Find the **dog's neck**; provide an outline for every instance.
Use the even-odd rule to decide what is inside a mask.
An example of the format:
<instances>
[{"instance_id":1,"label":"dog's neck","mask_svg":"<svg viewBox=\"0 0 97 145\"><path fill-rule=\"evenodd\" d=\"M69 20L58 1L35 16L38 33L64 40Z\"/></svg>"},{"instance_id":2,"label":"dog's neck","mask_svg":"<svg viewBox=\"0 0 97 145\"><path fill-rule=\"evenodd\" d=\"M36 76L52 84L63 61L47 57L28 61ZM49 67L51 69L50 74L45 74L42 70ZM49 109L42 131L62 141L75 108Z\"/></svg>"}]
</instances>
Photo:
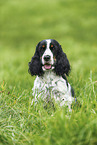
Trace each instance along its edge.
<instances>
[{"instance_id":1,"label":"dog's neck","mask_svg":"<svg viewBox=\"0 0 97 145\"><path fill-rule=\"evenodd\" d=\"M45 78L49 78L53 77L53 79L55 75L56 77L56 73L54 71L50 70L49 71L45 71L44 74L40 77Z\"/></svg>"},{"instance_id":2,"label":"dog's neck","mask_svg":"<svg viewBox=\"0 0 97 145\"><path fill-rule=\"evenodd\" d=\"M44 83L48 83L54 81L59 80L59 77L61 79L63 77L56 75L56 73L54 71L50 70L49 71L45 71L43 75L40 77L41 81L46 82Z\"/></svg>"}]
</instances>

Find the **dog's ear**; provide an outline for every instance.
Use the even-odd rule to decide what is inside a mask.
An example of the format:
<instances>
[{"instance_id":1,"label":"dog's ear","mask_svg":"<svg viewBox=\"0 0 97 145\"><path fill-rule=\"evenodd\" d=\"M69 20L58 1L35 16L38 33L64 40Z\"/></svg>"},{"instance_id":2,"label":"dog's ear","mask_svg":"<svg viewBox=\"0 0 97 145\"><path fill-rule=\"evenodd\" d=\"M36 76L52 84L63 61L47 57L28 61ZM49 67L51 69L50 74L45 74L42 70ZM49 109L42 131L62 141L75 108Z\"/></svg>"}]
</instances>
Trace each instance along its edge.
<instances>
[{"instance_id":1,"label":"dog's ear","mask_svg":"<svg viewBox=\"0 0 97 145\"><path fill-rule=\"evenodd\" d=\"M59 49L57 50L59 50L57 54L55 67L55 71L57 75L63 75L64 74L69 75L70 67L69 60L68 60L66 55L62 50L61 45L59 45Z\"/></svg>"},{"instance_id":2,"label":"dog's ear","mask_svg":"<svg viewBox=\"0 0 97 145\"><path fill-rule=\"evenodd\" d=\"M38 51L39 43L38 44L36 47L36 50L34 55L31 60L32 61L28 63L29 67L28 71L32 76L35 75L41 76L43 74L42 65L40 60L40 56Z\"/></svg>"}]
</instances>

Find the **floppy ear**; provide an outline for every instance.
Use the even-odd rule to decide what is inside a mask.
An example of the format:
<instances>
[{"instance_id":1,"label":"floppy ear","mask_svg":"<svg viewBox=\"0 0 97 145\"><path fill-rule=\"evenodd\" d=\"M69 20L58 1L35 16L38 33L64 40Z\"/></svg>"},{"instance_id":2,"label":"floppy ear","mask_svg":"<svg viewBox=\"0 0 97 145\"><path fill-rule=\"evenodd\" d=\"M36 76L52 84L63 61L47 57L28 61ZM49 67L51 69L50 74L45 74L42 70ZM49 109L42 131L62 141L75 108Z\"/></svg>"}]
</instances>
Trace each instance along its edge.
<instances>
[{"instance_id":1,"label":"floppy ear","mask_svg":"<svg viewBox=\"0 0 97 145\"><path fill-rule=\"evenodd\" d=\"M31 60L31 62L29 62L28 66L29 64L29 70L28 71L32 76L35 75L41 76L43 74L42 65L40 59L40 57L38 51L38 45L37 45L35 54L34 55Z\"/></svg>"},{"instance_id":2,"label":"floppy ear","mask_svg":"<svg viewBox=\"0 0 97 145\"><path fill-rule=\"evenodd\" d=\"M70 70L70 66L69 61L67 58L66 54L62 51L61 45L60 44L59 49L56 59L55 71L57 75L61 75L65 74L68 75Z\"/></svg>"}]
</instances>

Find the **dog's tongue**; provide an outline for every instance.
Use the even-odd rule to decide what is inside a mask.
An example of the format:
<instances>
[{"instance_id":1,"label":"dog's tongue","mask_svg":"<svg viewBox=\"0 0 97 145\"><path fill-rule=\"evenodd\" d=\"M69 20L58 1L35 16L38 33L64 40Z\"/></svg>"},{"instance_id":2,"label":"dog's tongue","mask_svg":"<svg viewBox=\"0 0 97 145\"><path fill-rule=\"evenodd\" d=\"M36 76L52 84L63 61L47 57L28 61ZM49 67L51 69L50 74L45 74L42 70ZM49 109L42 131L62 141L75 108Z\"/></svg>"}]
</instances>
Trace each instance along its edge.
<instances>
[{"instance_id":1,"label":"dog's tongue","mask_svg":"<svg viewBox=\"0 0 97 145\"><path fill-rule=\"evenodd\" d=\"M51 65L49 64L45 64L45 69L51 69Z\"/></svg>"}]
</instances>

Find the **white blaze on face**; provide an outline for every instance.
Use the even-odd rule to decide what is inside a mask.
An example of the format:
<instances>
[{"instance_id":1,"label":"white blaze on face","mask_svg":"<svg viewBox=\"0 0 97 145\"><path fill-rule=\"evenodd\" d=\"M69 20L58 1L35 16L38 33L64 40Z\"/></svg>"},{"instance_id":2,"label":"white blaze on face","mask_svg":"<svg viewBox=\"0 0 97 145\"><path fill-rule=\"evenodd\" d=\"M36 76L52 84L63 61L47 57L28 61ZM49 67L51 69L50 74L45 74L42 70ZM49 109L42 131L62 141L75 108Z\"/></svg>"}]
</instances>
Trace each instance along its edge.
<instances>
[{"instance_id":1,"label":"white blaze on face","mask_svg":"<svg viewBox=\"0 0 97 145\"><path fill-rule=\"evenodd\" d=\"M49 39L47 39L46 42L47 42L46 49L42 57L42 64L44 65L43 70L48 69L48 70L51 69L51 68L54 63L53 54L50 49L51 40ZM50 56L50 60L46 62L44 59L45 56L48 56L46 55ZM48 64L50 65L45 65ZM53 68L52 67L52 69L53 69Z\"/></svg>"}]
</instances>

